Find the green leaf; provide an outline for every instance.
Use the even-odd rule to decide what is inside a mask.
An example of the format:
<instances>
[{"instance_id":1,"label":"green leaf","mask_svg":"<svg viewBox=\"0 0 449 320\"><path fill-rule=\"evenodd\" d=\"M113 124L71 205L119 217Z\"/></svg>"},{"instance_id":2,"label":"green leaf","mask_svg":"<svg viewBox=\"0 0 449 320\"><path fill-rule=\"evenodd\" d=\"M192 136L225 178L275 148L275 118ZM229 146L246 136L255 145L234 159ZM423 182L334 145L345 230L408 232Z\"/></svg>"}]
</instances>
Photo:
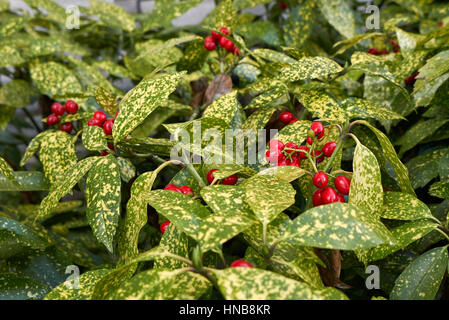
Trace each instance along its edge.
<instances>
[{"instance_id":1,"label":"green leaf","mask_svg":"<svg viewBox=\"0 0 449 320\"><path fill-rule=\"evenodd\" d=\"M57 205L59 200L71 190L75 185L91 168L94 164L102 158L98 157L90 157L80 161L75 165L69 168L68 169L55 184L51 186L50 192L42 201L40 206L38 215L35 219L40 219L44 218L51 213L51 212Z\"/></svg>"},{"instance_id":2,"label":"green leaf","mask_svg":"<svg viewBox=\"0 0 449 320\"><path fill-rule=\"evenodd\" d=\"M51 61L52 62L41 63L31 66L30 71L31 77L34 83L39 90L50 97L56 96L60 96L67 94L82 93L82 88L75 74L68 68L61 64Z\"/></svg>"},{"instance_id":3,"label":"green leaf","mask_svg":"<svg viewBox=\"0 0 449 320\"><path fill-rule=\"evenodd\" d=\"M114 123L113 132L114 141L117 142L121 140L135 128L155 109L163 102L168 99L168 97L175 89L177 84L183 75L185 73L178 73L165 75L155 78L148 78L143 80L134 88L127 93L120 102L120 111Z\"/></svg>"},{"instance_id":4,"label":"green leaf","mask_svg":"<svg viewBox=\"0 0 449 320\"><path fill-rule=\"evenodd\" d=\"M395 172L397 180L400 186L402 191L410 194L415 195L414 189L415 185L411 183L409 177L409 173L407 168L400 160L393 146L387 137L379 130L366 121L358 121L369 128L376 135L379 142L383 150L385 158L389 161ZM413 177L412 173L410 176Z\"/></svg>"},{"instance_id":5,"label":"green leaf","mask_svg":"<svg viewBox=\"0 0 449 320\"><path fill-rule=\"evenodd\" d=\"M351 38L357 35L356 27L356 20L355 15L351 8L349 3L344 0L319 0L318 5L322 13L330 24L342 35L346 38Z\"/></svg>"},{"instance_id":6,"label":"green leaf","mask_svg":"<svg viewBox=\"0 0 449 320\"><path fill-rule=\"evenodd\" d=\"M1 24L0 27L0 37L7 37L12 35L16 33L22 29L29 21L29 17L19 16L14 16L6 21L6 22Z\"/></svg>"},{"instance_id":7,"label":"green leaf","mask_svg":"<svg viewBox=\"0 0 449 320\"><path fill-rule=\"evenodd\" d=\"M111 75L122 78L127 78L131 79L136 80L139 78L131 72L126 68L125 67L114 62L110 60L102 60L100 61L94 61L93 65L104 70L110 74Z\"/></svg>"},{"instance_id":8,"label":"green leaf","mask_svg":"<svg viewBox=\"0 0 449 320\"><path fill-rule=\"evenodd\" d=\"M287 81L292 82L300 80L311 79L319 79L327 77L327 76L341 72L343 68L331 59L323 57L306 57L299 60L298 62L291 64L280 71L279 80Z\"/></svg>"},{"instance_id":9,"label":"green leaf","mask_svg":"<svg viewBox=\"0 0 449 320\"><path fill-rule=\"evenodd\" d=\"M355 149L353 161L353 175L350 188L349 197L349 203L358 206L366 212L374 215L379 216L383 203L383 189L381 179L381 172L375 155L367 148L357 141L357 145Z\"/></svg>"},{"instance_id":10,"label":"green leaf","mask_svg":"<svg viewBox=\"0 0 449 320\"><path fill-rule=\"evenodd\" d=\"M279 166L275 167L272 167L265 169L259 173L262 175L266 175L275 176L277 179L288 182L291 182L309 173L307 170L293 166Z\"/></svg>"},{"instance_id":11,"label":"green leaf","mask_svg":"<svg viewBox=\"0 0 449 320\"><path fill-rule=\"evenodd\" d=\"M449 50L445 50L447 51L442 51L435 55L431 58L427 60L425 65L419 69L419 77L426 80L417 80L415 87L415 91L420 90L423 86L432 81L440 77L449 71Z\"/></svg>"},{"instance_id":12,"label":"green leaf","mask_svg":"<svg viewBox=\"0 0 449 320\"><path fill-rule=\"evenodd\" d=\"M140 273L124 283L113 293L107 298L113 300L194 300L198 299L210 288L211 284L206 278L196 273L189 272L185 272L185 268L172 271L168 271L152 269Z\"/></svg>"},{"instance_id":13,"label":"green leaf","mask_svg":"<svg viewBox=\"0 0 449 320\"><path fill-rule=\"evenodd\" d=\"M118 157L116 158L118 163L121 177L124 182L129 182L136 174L136 169L130 160L126 158Z\"/></svg>"},{"instance_id":14,"label":"green leaf","mask_svg":"<svg viewBox=\"0 0 449 320\"><path fill-rule=\"evenodd\" d=\"M86 148L87 149L91 151L100 151L108 149L107 141L106 140L106 136L103 129L97 126L85 126L83 130L82 136L82 140L83 144Z\"/></svg>"},{"instance_id":15,"label":"green leaf","mask_svg":"<svg viewBox=\"0 0 449 320\"><path fill-rule=\"evenodd\" d=\"M258 48L251 51L251 54L271 62L289 63L293 63L297 62L296 60L285 54L271 49L263 48Z\"/></svg>"},{"instance_id":16,"label":"green leaf","mask_svg":"<svg viewBox=\"0 0 449 320\"><path fill-rule=\"evenodd\" d=\"M340 203L331 203L333 204L323 205L309 209L293 220L293 222L288 232L283 235L282 240L301 246L310 246L329 249L352 250L374 247L384 243L390 243L392 239L390 234L384 225L375 217L352 204Z\"/></svg>"},{"instance_id":17,"label":"green leaf","mask_svg":"<svg viewBox=\"0 0 449 320\"><path fill-rule=\"evenodd\" d=\"M128 13L126 10L119 6L114 4L101 1L90 0L89 2L91 6L91 12L95 15L99 16L100 20L108 26L115 29L123 29L124 31L131 32L135 29L135 24L134 17Z\"/></svg>"},{"instance_id":18,"label":"green leaf","mask_svg":"<svg viewBox=\"0 0 449 320\"><path fill-rule=\"evenodd\" d=\"M88 271L80 275L78 279L79 283L78 289L75 285L76 283L74 279L68 280L58 286L45 296L44 300L90 300L95 288L96 283L109 273L111 272L111 269L97 269L99 270Z\"/></svg>"},{"instance_id":19,"label":"green leaf","mask_svg":"<svg viewBox=\"0 0 449 320\"><path fill-rule=\"evenodd\" d=\"M295 197L296 191L288 182L280 180L275 177L267 175L258 174L245 181L243 185L245 189L245 197L246 201L257 217L263 224L267 225L277 217L280 213L288 208L295 203Z\"/></svg>"},{"instance_id":20,"label":"green leaf","mask_svg":"<svg viewBox=\"0 0 449 320\"><path fill-rule=\"evenodd\" d=\"M20 276L12 273L0 273L0 300L26 300L33 299L38 300L45 296L49 289L46 285L37 282L32 278Z\"/></svg>"},{"instance_id":21,"label":"green leaf","mask_svg":"<svg viewBox=\"0 0 449 320\"><path fill-rule=\"evenodd\" d=\"M448 148L442 157L441 157L439 165L439 173L440 179L445 179L449 178L449 150Z\"/></svg>"},{"instance_id":22,"label":"green leaf","mask_svg":"<svg viewBox=\"0 0 449 320\"><path fill-rule=\"evenodd\" d=\"M345 123L347 116L345 109L339 106L337 102L330 96L324 92L319 90L315 90L301 90L298 96L298 100L303 104L305 108L315 116L320 118L322 120L327 120L331 122Z\"/></svg>"},{"instance_id":23,"label":"green leaf","mask_svg":"<svg viewBox=\"0 0 449 320\"><path fill-rule=\"evenodd\" d=\"M69 52L75 54L84 55L88 55L89 51L80 45L64 38L55 36L48 37L44 37L36 39L30 42L26 52L25 51L24 56L28 59L41 56L45 56L53 54L65 52Z\"/></svg>"},{"instance_id":24,"label":"green leaf","mask_svg":"<svg viewBox=\"0 0 449 320\"><path fill-rule=\"evenodd\" d=\"M14 183L5 177L0 176L0 191L45 191L49 189L49 184L42 173L37 171L15 171L14 174L15 179L18 183Z\"/></svg>"},{"instance_id":25,"label":"green leaf","mask_svg":"<svg viewBox=\"0 0 449 320\"><path fill-rule=\"evenodd\" d=\"M118 107L115 95L114 95L102 87L98 87L96 93L95 97L98 104L110 115L115 117L115 114L118 108Z\"/></svg>"},{"instance_id":26,"label":"green leaf","mask_svg":"<svg viewBox=\"0 0 449 320\"><path fill-rule=\"evenodd\" d=\"M25 61L22 57L18 49L8 45L0 45L0 55L2 58L0 65L1 68L11 66L16 66L25 63Z\"/></svg>"},{"instance_id":27,"label":"green leaf","mask_svg":"<svg viewBox=\"0 0 449 320\"><path fill-rule=\"evenodd\" d=\"M271 118L276 109L273 108L259 108L254 112L246 119L242 125L242 129L245 130L252 129L256 130L259 129L263 129Z\"/></svg>"},{"instance_id":28,"label":"green leaf","mask_svg":"<svg viewBox=\"0 0 449 320\"><path fill-rule=\"evenodd\" d=\"M284 32L283 36L285 44L290 47L297 48L302 47L312 32L314 15L315 3L310 1L302 3L292 9L289 14L282 27Z\"/></svg>"},{"instance_id":29,"label":"green leaf","mask_svg":"<svg viewBox=\"0 0 449 320\"><path fill-rule=\"evenodd\" d=\"M416 259L409 265L407 267L396 280L395 285L390 294L390 300L433 300L437 293L447 268L449 257L448 259L447 246L435 248L425 253Z\"/></svg>"},{"instance_id":30,"label":"green leaf","mask_svg":"<svg viewBox=\"0 0 449 320\"><path fill-rule=\"evenodd\" d=\"M438 149L417 156L408 162L407 165L408 171L409 169L411 183L414 188L418 188L426 186L431 180L438 176L439 172L439 164L442 157L447 151L447 149Z\"/></svg>"},{"instance_id":31,"label":"green leaf","mask_svg":"<svg viewBox=\"0 0 449 320\"><path fill-rule=\"evenodd\" d=\"M236 25L236 32L241 35L245 35L245 39L250 40L257 42L263 42L271 46L277 47L281 45L280 37L280 33L278 29L271 21L265 20L259 20L254 22L243 24Z\"/></svg>"},{"instance_id":32,"label":"green leaf","mask_svg":"<svg viewBox=\"0 0 449 320\"><path fill-rule=\"evenodd\" d=\"M20 186L17 181L13 170L8 163L4 158L0 157L0 174L1 174L7 179L18 187L20 187Z\"/></svg>"},{"instance_id":33,"label":"green leaf","mask_svg":"<svg viewBox=\"0 0 449 320\"><path fill-rule=\"evenodd\" d=\"M429 194L435 197L441 198L444 199L449 199L449 179L448 179L432 184L429 189Z\"/></svg>"},{"instance_id":34,"label":"green leaf","mask_svg":"<svg viewBox=\"0 0 449 320\"><path fill-rule=\"evenodd\" d=\"M285 277L273 272L254 268L229 268L222 270L218 270L214 269L210 271L216 276L218 288L226 300L328 300L347 300L347 297L341 292L334 288L318 289L314 289L303 282L299 282Z\"/></svg>"},{"instance_id":35,"label":"green leaf","mask_svg":"<svg viewBox=\"0 0 449 320\"><path fill-rule=\"evenodd\" d=\"M226 124L230 124L236 113L241 108L237 99L237 91L235 91L224 95L214 100L212 104L207 107L203 114L202 118L217 118L223 120Z\"/></svg>"},{"instance_id":36,"label":"green leaf","mask_svg":"<svg viewBox=\"0 0 449 320\"><path fill-rule=\"evenodd\" d=\"M340 102L341 106L345 109L347 113L350 118L356 118L361 119L372 118L378 120L383 120L404 119L402 116L387 108L377 103L369 101L364 99L351 97L344 100Z\"/></svg>"},{"instance_id":37,"label":"green leaf","mask_svg":"<svg viewBox=\"0 0 449 320\"><path fill-rule=\"evenodd\" d=\"M185 233L180 231L171 223L163 235L159 244L159 248L164 251L189 259L189 240ZM178 260L173 259L165 257L156 258L154 262L154 269L175 270L181 268L189 267L188 265Z\"/></svg>"},{"instance_id":38,"label":"green leaf","mask_svg":"<svg viewBox=\"0 0 449 320\"><path fill-rule=\"evenodd\" d=\"M33 89L28 81L20 80L13 80L3 85L0 89L0 104L10 106L16 108L22 108L28 106L32 101L33 97L37 96L36 91Z\"/></svg>"},{"instance_id":39,"label":"green leaf","mask_svg":"<svg viewBox=\"0 0 449 320\"><path fill-rule=\"evenodd\" d=\"M381 217L386 219L405 220L413 220L427 218L433 218L432 214L430 210L425 203L422 202L414 196L407 193L397 192L386 192L384 195L384 201L383 208L381 211Z\"/></svg>"},{"instance_id":40,"label":"green leaf","mask_svg":"<svg viewBox=\"0 0 449 320\"><path fill-rule=\"evenodd\" d=\"M278 105L288 101L288 88L283 82L279 81L273 81L275 82L270 82L268 86L263 88L261 94L253 98L250 104L245 107L245 109L267 107L273 105Z\"/></svg>"},{"instance_id":41,"label":"green leaf","mask_svg":"<svg viewBox=\"0 0 449 320\"><path fill-rule=\"evenodd\" d=\"M121 192L121 183L120 174L117 161L111 154L97 161L88 174L86 182L86 199L87 205L86 216L89 223L97 240L105 245L110 252L113 252L113 241L117 228L120 215Z\"/></svg>"},{"instance_id":42,"label":"green leaf","mask_svg":"<svg viewBox=\"0 0 449 320\"><path fill-rule=\"evenodd\" d=\"M306 120L300 120L286 126L279 131L275 138L285 143L289 142L293 142L297 144L297 145L301 145L307 137L307 133L310 128L311 121Z\"/></svg>"},{"instance_id":43,"label":"green leaf","mask_svg":"<svg viewBox=\"0 0 449 320\"><path fill-rule=\"evenodd\" d=\"M222 0L218 5L213 11L215 21L214 25L216 30L218 30L223 27L227 27L233 29L235 25L236 21L237 11L233 4L233 0Z\"/></svg>"},{"instance_id":44,"label":"green leaf","mask_svg":"<svg viewBox=\"0 0 449 320\"><path fill-rule=\"evenodd\" d=\"M62 24L66 21L66 13L63 7L62 7L54 1L50 0L24 0L30 7L37 8L46 9L44 10L50 14L46 16L52 19L52 20Z\"/></svg>"}]
</instances>

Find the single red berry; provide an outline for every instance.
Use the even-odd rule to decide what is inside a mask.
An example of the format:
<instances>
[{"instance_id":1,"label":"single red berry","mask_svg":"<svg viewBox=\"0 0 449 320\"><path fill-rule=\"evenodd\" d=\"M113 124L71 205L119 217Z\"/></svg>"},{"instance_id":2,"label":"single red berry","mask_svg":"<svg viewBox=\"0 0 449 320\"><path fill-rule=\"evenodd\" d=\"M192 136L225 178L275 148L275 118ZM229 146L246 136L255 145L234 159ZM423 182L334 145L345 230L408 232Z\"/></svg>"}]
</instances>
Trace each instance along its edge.
<instances>
[{"instance_id":1,"label":"single red berry","mask_svg":"<svg viewBox=\"0 0 449 320\"><path fill-rule=\"evenodd\" d=\"M348 195L349 193L351 181L345 176L344 175L340 175L336 177L334 181L334 184L336 188L340 193L344 195Z\"/></svg>"},{"instance_id":2,"label":"single red berry","mask_svg":"<svg viewBox=\"0 0 449 320\"><path fill-rule=\"evenodd\" d=\"M368 51L369 54L378 55L379 53L378 49L376 48L370 48Z\"/></svg>"},{"instance_id":3,"label":"single red berry","mask_svg":"<svg viewBox=\"0 0 449 320\"><path fill-rule=\"evenodd\" d=\"M164 188L164 190L172 191L180 193L182 193L180 188L177 186L173 184L167 184Z\"/></svg>"},{"instance_id":4,"label":"single red berry","mask_svg":"<svg viewBox=\"0 0 449 320\"><path fill-rule=\"evenodd\" d=\"M321 151L323 150L315 150L314 153L315 158L316 156L316 161L317 163L321 163L324 159L324 157L325 157L323 152Z\"/></svg>"},{"instance_id":5,"label":"single red berry","mask_svg":"<svg viewBox=\"0 0 449 320\"><path fill-rule=\"evenodd\" d=\"M100 156L106 156L110 153L106 150L102 150L100 154Z\"/></svg>"},{"instance_id":6,"label":"single red berry","mask_svg":"<svg viewBox=\"0 0 449 320\"><path fill-rule=\"evenodd\" d=\"M221 183L224 185L234 185L236 184L238 180L238 176L235 174L232 175L227 177L223 179L222 179Z\"/></svg>"},{"instance_id":7,"label":"single red berry","mask_svg":"<svg viewBox=\"0 0 449 320\"><path fill-rule=\"evenodd\" d=\"M212 30L211 33L211 35L214 41L219 41L222 37L222 35L216 31Z\"/></svg>"},{"instance_id":8,"label":"single red berry","mask_svg":"<svg viewBox=\"0 0 449 320\"><path fill-rule=\"evenodd\" d=\"M439 26L440 28L444 26L444 24L445 23L441 22L438 24L438 28Z\"/></svg>"},{"instance_id":9,"label":"single red berry","mask_svg":"<svg viewBox=\"0 0 449 320\"><path fill-rule=\"evenodd\" d=\"M65 122L60 125L60 130L64 131L68 133L71 133L73 129L73 126L71 122Z\"/></svg>"},{"instance_id":10,"label":"single red berry","mask_svg":"<svg viewBox=\"0 0 449 320\"><path fill-rule=\"evenodd\" d=\"M398 46L398 45L397 41L393 40L391 40L391 44L393 47Z\"/></svg>"},{"instance_id":11,"label":"single red berry","mask_svg":"<svg viewBox=\"0 0 449 320\"><path fill-rule=\"evenodd\" d=\"M295 156L292 156L291 159L291 161L287 160L287 165L290 166L300 167L300 161L299 157Z\"/></svg>"},{"instance_id":12,"label":"single red berry","mask_svg":"<svg viewBox=\"0 0 449 320\"><path fill-rule=\"evenodd\" d=\"M78 107L77 103L72 100L67 100L65 104L65 108L68 113L73 114L77 113L78 109Z\"/></svg>"},{"instance_id":13,"label":"single red berry","mask_svg":"<svg viewBox=\"0 0 449 320\"><path fill-rule=\"evenodd\" d=\"M327 186L328 182L328 177L326 173L321 171L320 171L316 173L315 174L313 177L313 184L318 188L324 188Z\"/></svg>"},{"instance_id":14,"label":"single red berry","mask_svg":"<svg viewBox=\"0 0 449 320\"><path fill-rule=\"evenodd\" d=\"M88 120L88 126L96 126L101 127L102 124L98 119L92 118Z\"/></svg>"},{"instance_id":15,"label":"single red berry","mask_svg":"<svg viewBox=\"0 0 449 320\"><path fill-rule=\"evenodd\" d=\"M239 56L240 55L238 47L234 46L233 53L235 56Z\"/></svg>"},{"instance_id":16,"label":"single red berry","mask_svg":"<svg viewBox=\"0 0 449 320\"><path fill-rule=\"evenodd\" d=\"M225 37L222 37L219 42L219 43L221 47L226 48L226 46L228 46L231 44L228 44L233 42Z\"/></svg>"},{"instance_id":17,"label":"single red berry","mask_svg":"<svg viewBox=\"0 0 449 320\"><path fill-rule=\"evenodd\" d=\"M337 143L335 142L329 142L325 144L322 149L323 152L325 157L331 157L337 145Z\"/></svg>"},{"instance_id":18,"label":"single red berry","mask_svg":"<svg viewBox=\"0 0 449 320\"><path fill-rule=\"evenodd\" d=\"M281 2L280 1L279 6L282 10L285 10L287 8L287 4L285 2Z\"/></svg>"},{"instance_id":19,"label":"single red berry","mask_svg":"<svg viewBox=\"0 0 449 320\"><path fill-rule=\"evenodd\" d=\"M297 149L302 150L303 150L307 152L308 154L310 151L310 149L306 146L301 146ZM299 158L302 159L306 159L307 157L307 155L303 152L299 152Z\"/></svg>"},{"instance_id":20,"label":"single red berry","mask_svg":"<svg viewBox=\"0 0 449 320\"><path fill-rule=\"evenodd\" d=\"M114 123L113 119L109 119L105 121L103 125L103 130L106 135L112 135L112 132Z\"/></svg>"},{"instance_id":21,"label":"single red berry","mask_svg":"<svg viewBox=\"0 0 449 320\"><path fill-rule=\"evenodd\" d=\"M313 122L311 125L310 129L314 132L318 139L321 139L323 137L324 133L324 127L322 123L320 122Z\"/></svg>"},{"instance_id":22,"label":"single red berry","mask_svg":"<svg viewBox=\"0 0 449 320\"><path fill-rule=\"evenodd\" d=\"M109 142L108 144L108 148L113 151L116 151L115 147L111 144Z\"/></svg>"},{"instance_id":23,"label":"single red berry","mask_svg":"<svg viewBox=\"0 0 449 320\"><path fill-rule=\"evenodd\" d=\"M113 118L117 118L118 114L119 114L119 110L117 110L115 114L115 117Z\"/></svg>"},{"instance_id":24,"label":"single red berry","mask_svg":"<svg viewBox=\"0 0 449 320\"><path fill-rule=\"evenodd\" d=\"M278 163L286 159L285 158L285 157L281 150L270 149L266 151L266 158L268 162L273 163Z\"/></svg>"},{"instance_id":25,"label":"single red berry","mask_svg":"<svg viewBox=\"0 0 449 320\"><path fill-rule=\"evenodd\" d=\"M295 117L287 124L291 124L295 122L300 121Z\"/></svg>"},{"instance_id":26,"label":"single red berry","mask_svg":"<svg viewBox=\"0 0 449 320\"><path fill-rule=\"evenodd\" d=\"M385 49L384 49L380 51L379 54L380 55L387 55L389 52Z\"/></svg>"},{"instance_id":27,"label":"single red berry","mask_svg":"<svg viewBox=\"0 0 449 320\"><path fill-rule=\"evenodd\" d=\"M322 203L324 204L328 204L339 201L338 200L337 196L337 192L331 187L327 187L321 191L321 195Z\"/></svg>"},{"instance_id":28,"label":"single red berry","mask_svg":"<svg viewBox=\"0 0 449 320\"><path fill-rule=\"evenodd\" d=\"M344 203L346 202L344 196L339 193L337 193L337 202L341 202Z\"/></svg>"},{"instance_id":29,"label":"single red berry","mask_svg":"<svg viewBox=\"0 0 449 320\"><path fill-rule=\"evenodd\" d=\"M307 141L306 139L307 144L312 145L313 143L313 138L309 137L307 137Z\"/></svg>"},{"instance_id":30,"label":"single red berry","mask_svg":"<svg viewBox=\"0 0 449 320\"><path fill-rule=\"evenodd\" d=\"M413 86L415 84L417 75L418 75L418 72L416 72L414 73L405 79L405 82L406 86Z\"/></svg>"},{"instance_id":31,"label":"single red berry","mask_svg":"<svg viewBox=\"0 0 449 320\"><path fill-rule=\"evenodd\" d=\"M285 147L285 145L280 141L276 139L271 139L268 145L270 149L274 151L282 151Z\"/></svg>"},{"instance_id":32,"label":"single red berry","mask_svg":"<svg viewBox=\"0 0 449 320\"><path fill-rule=\"evenodd\" d=\"M229 52L233 52L234 48L234 43L230 40L228 40L225 44L225 46L224 46L227 51Z\"/></svg>"},{"instance_id":33,"label":"single red berry","mask_svg":"<svg viewBox=\"0 0 449 320\"><path fill-rule=\"evenodd\" d=\"M232 268L239 267L243 267L252 268L253 266L248 262L244 260L240 260L242 259L238 260L237 260L233 262L232 263L230 266Z\"/></svg>"},{"instance_id":34,"label":"single red berry","mask_svg":"<svg viewBox=\"0 0 449 320\"><path fill-rule=\"evenodd\" d=\"M293 113L289 112L282 112L279 117L279 119L282 123L287 124L292 120L293 120L294 116Z\"/></svg>"},{"instance_id":35,"label":"single red berry","mask_svg":"<svg viewBox=\"0 0 449 320\"><path fill-rule=\"evenodd\" d=\"M400 46L397 46L393 47L393 52L396 53L400 52Z\"/></svg>"},{"instance_id":36,"label":"single red berry","mask_svg":"<svg viewBox=\"0 0 449 320\"><path fill-rule=\"evenodd\" d=\"M207 180L210 185L214 180L213 172L214 173L216 171L218 171L218 169L214 169L210 170L207 174Z\"/></svg>"},{"instance_id":37,"label":"single red berry","mask_svg":"<svg viewBox=\"0 0 449 320\"><path fill-rule=\"evenodd\" d=\"M225 27L221 27L223 28L219 28L221 29L219 30L222 34L229 35L229 29Z\"/></svg>"},{"instance_id":38,"label":"single red berry","mask_svg":"<svg viewBox=\"0 0 449 320\"><path fill-rule=\"evenodd\" d=\"M186 195L193 196L194 194L194 193L193 189L188 186L184 185L180 187L181 193L185 194Z\"/></svg>"},{"instance_id":39,"label":"single red berry","mask_svg":"<svg viewBox=\"0 0 449 320\"><path fill-rule=\"evenodd\" d=\"M212 51L216 49L216 45L215 42L205 41L204 44L204 48L209 51Z\"/></svg>"},{"instance_id":40,"label":"single red berry","mask_svg":"<svg viewBox=\"0 0 449 320\"><path fill-rule=\"evenodd\" d=\"M55 115L59 116L62 116L65 112L66 111L64 106L57 102L56 102L51 105L51 110Z\"/></svg>"},{"instance_id":41,"label":"single red berry","mask_svg":"<svg viewBox=\"0 0 449 320\"><path fill-rule=\"evenodd\" d=\"M50 127L51 126L59 122L59 118L58 116L54 114L50 114L47 118L47 123Z\"/></svg>"},{"instance_id":42,"label":"single red berry","mask_svg":"<svg viewBox=\"0 0 449 320\"><path fill-rule=\"evenodd\" d=\"M287 142L289 143L285 144L285 148L294 149L299 149L299 148L296 144L292 142ZM285 151L290 154L293 153L296 155L297 153L296 151L290 150Z\"/></svg>"},{"instance_id":43,"label":"single red berry","mask_svg":"<svg viewBox=\"0 0 449 320\"><path fill-rule=\"evenodd\" d=\"M277 166L288 166L289 164L289 163L285 158L283 159L279 161L278 160Z\"/></svg>"},{"instance_id":44,"label":"single red berry","mask_svg":"<svg viewBox=\"0 0 449 320\"><path fill-rule=\"evenodd\" d=\"M313 204L315 207L320 205L323 204L322 200L321 191L322 191L321 189L317 189L313 194L313 199L312 197L313 203Z\"/></svg>"},{"instance_id":45,"label":"single red berry","mask_svg":"<svg viewBox=\"0 0 449 320\"><path fill-rule=\"evenodd\" d=\"M169 221L165 221L167 222L162 223L160 227L160 230L163 235L170 224L171 222Z\"/></svg>"},{"instance_id":46,"label":"single red berry","mask_svg":"<svg viewBox=\"0 0 449 320\"><path fill-rule=\"evenodd\" d=\"M101 124L102 125L107 119L107 117L105 113L101 111L96 111L93 116L93 118L98 120Z\"/></svg>"}]
</instances>

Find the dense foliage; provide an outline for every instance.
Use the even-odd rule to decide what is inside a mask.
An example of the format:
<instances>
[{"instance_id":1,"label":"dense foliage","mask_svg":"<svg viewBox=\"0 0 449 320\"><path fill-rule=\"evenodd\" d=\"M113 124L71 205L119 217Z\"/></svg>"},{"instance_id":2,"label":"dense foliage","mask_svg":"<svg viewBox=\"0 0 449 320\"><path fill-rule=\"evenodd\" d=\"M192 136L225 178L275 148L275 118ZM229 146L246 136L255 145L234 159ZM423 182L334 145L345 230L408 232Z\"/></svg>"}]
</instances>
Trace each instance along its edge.
<instances>
[{"instance_id":1,"label":"dense foliage","mask_svg":"<svg viewBox=\"0 0 449 320\"><path fill-rule=\"evenodd\" d=\"M157 0L155 9L149 14L131 15L116 5L92 0L89 7L80 7L79 27L70 29L67 22L76 23L76 13L69 12L50 0L25 0L33 12L11 11L8 0L0 0L0 73L4 81L0 86L0 275L0 299L447 299L449 183L449 6L444 0L372 1L379 9L380 29L367 31L365 21L370 17L356 0L294 0L279 2L263 0L224 0L196 26L176 27L171 23L202 0ZM263 4L267 13L261 17L245 10ZM262 151L250 162L250 146L258 143ZM43 120L39 124L30 111L37 105ZM234 135L230 149L224 145L229 128ZM232 156L243 146L244 159ZM188 139L175 140L182 128ZM377 274L379 287L369 285Z\"/></svg>"}]
</instances>

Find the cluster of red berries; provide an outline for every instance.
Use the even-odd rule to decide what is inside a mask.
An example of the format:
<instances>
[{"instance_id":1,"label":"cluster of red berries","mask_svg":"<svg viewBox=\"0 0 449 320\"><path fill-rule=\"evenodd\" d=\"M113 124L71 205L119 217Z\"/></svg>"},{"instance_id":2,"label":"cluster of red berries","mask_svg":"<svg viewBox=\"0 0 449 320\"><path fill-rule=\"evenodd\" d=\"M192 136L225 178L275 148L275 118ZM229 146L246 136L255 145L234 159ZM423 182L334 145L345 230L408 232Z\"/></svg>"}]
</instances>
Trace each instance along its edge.
<instances>
[{"instance_id":1,"label":"cluster of red berries","mask_svg":"<svg viewBox=\"0 0 449 320\"><path fill-rule=\"evenodd\" d=\"M414 86L414 85L416 81L416 77L417 77L419 73L417 72L415 72L404 80L406 86Z\"/></svg>"},{"instance_id":2,"label":"cluster of red berries","mask_svg":"<svg viewBox=\"0 0 449 320\"><path fill-rule=\"evenodd\" d=\"M308 158L307 157L306 153L310 153L310 149L306 145L298 146L294 142L289 142L285 144L278 140L274 139L269 142L268 149L266 153L266 157L267 161L273 164L277 164L279 166L295 166L300 167L300 161ZM331 157L337 145L336 142L327 142L321 150L315 150L311 156L316 158L316 163L321 163L325 157ZM320 140L324 135L324 125L320 122L313 122L310 128L312 132L307 138L307 144L312 145L314 140L313 136Z\"/></svg>"},{"instance_id":3,"label":"cluster of red berries","mask_svg":"<svg viewBox=\"0 0 449 320\"><path fill-rule=\"evenodd\" d=\"M237 56L239 55L239 50L231 40L222 35L223 34L227 36L229 35L229 29L225 27L223 27L218 31L220 32L215 31L211 31L211 35L204 38L204 48L209 51L212 51L216 49L218 45L223 48L225 48L228 52L232 53Z\"/></svg>"},{"instance_id":4,"label":"cluster of red berries","mask_svg":"<svg viewBox=\"0 0 449 320\"><path fill-rule=\"evenodd\" d=\"M286 124L290 124L298 121L298 119L292 114L294 113L288 112L282 112L280 115L279 119L282 123Z\"/></svg>"},{"instance_id":5,"label":"cluster of red berries","mask_svg":"<svg viewBox=\"0 0 449 320\"><path fill-rule=\"evenodd\" d=\"M234 185L236 184L238 180L238 176L235 174L232 175L225 178L221 179L221 184L226 185ZM217 169L211 169L207 174L207 180L210 185L214 180L214 178L213 173L219 170Z\"/></svg>"},{"instance_id":6,"label":"cluster of red berries","mask_svg":"<svg viewBox=\"0 0 449 320\"><path fill-rule=\"evenodd\" d=\"M104 133L107 135L112 135L112 131L115 119L110 117L108 120L107 117L105 113L101 111L96 111L91 119L88 120L88 126L97 126L101 128L103 128ZM116 118L118 114L118 110L115 115L115 118Z\"/></svg>"},{"instance_id":7,"label":"cluster of red berries","mask_svg":"<svg viewBox=\"0 0 449 320\"><path fill-rule=\"evenodd\" d=\"M67 112L69 114L76 114L79 108L76 102L72 100L67 100L64 105L57 102L53 103L51 107L52 114L47 117L47 125L51 126L59 123L59 117L63 115ZM73 129L73 126L72 122L65 122L60 125L59 129L68 133L71 133Z\"/></svg>"},{"instance_id":8,"label":"cluster of red berries","mask_svg":"<svg viewBox=\"0 0 449 320\"><path fill-rule=\"evenodd\" d=\"M334 180L334 185L337 191L332 187L328 186L328 177L325 172L319 171L313 177L313 183L318 189L314 192L313 197L313 204L315 207L320 205L333 203L336 202L345 202L344 195L349 195L350 185L350 180L345 176L341 175L337 176Z\"/></svg>"},{"instance_id":9,"label":"cluster of red berries","mask_svg":"<svg viewBox=\"0 0 449 320\"><path fill-rule=\"evenodd\" d=\"M164 189L165 190L173 191L176 192L191 196L194 196L194 191L188 186L184 185L180 187L177 186L173 184L167 184Z\"/></svg>"}]
</instances>

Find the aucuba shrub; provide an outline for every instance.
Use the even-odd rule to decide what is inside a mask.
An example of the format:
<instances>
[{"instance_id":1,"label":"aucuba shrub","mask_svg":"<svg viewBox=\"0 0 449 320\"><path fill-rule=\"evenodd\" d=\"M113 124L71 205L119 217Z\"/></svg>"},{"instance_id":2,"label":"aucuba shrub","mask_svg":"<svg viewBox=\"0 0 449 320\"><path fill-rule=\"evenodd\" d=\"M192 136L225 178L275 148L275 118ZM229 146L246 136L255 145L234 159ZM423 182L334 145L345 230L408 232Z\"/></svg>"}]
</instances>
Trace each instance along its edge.
<instances>
[{"instance_id":1,"label":"aucuba shrub","mask_svg":"<svg viewBox=\"0 0 449 320\"><path fill-rule=\"evenodd\" d=\"M449 182L449 107L448 103L449 67L449 5L444 1L392 1L381 5L379 30L364 30L366 15L357 1L337 0L300 1L224 0L198 25L174 29L172 21L202 1L157 1L153 12L134 16L113 4L90 0L90 7L82 7L79 28L67 29L68 13L51 0L25 0L33 13L10 10L8 0L0 0L0 71L3 81L0 90L0 299L440 299L447 296ZM263 16L241 11L261 4L267 9ZM79 272L79 286L74 287L66 272ZM379 270L368 278L367 265ZM36 118L36 105L43 122Z\"/></svg>"}]
</instances>

